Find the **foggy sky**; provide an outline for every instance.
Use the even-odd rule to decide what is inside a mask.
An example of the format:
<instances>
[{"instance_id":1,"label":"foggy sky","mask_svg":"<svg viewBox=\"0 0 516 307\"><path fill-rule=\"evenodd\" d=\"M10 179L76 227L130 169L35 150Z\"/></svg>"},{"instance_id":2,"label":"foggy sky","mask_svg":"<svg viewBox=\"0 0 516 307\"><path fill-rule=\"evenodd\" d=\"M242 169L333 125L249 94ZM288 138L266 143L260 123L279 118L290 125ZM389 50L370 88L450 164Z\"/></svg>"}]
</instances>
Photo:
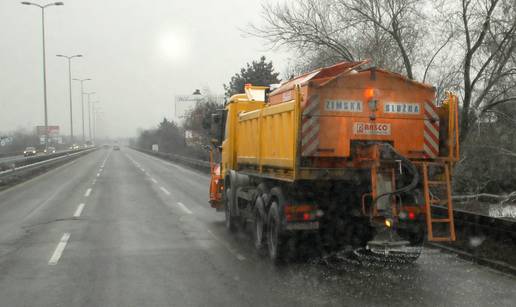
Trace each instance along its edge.
<instances>
[{"instance_id":1,"label":"foggy sky","mask_svg":"<svg viewBox=\"0 0 516 307\"><path fill-rule=\"evenodd\" d=\"M190 94L197 88L209 88L213 94L223 94L222 85L247 62L258 58L262 54L273 60L278 71L282 72L286 64L287 55L283 52L271 51L257 38L244 37L239 29L245 28L249 22L260 23L260 0L185 1L160 0L64 0L65 5L45 9L49 125L58 124L61 128L62 134L69 135L68 65L64 58L56 58L56 54L83 54L84 58L74 59L72 63L72 77L94 79L85 83L85 91L95 91L91 101L99 100L103 113L98 125L100 134L112 137L135 136L137 128L147 128L155 126L163 117L174 118L174 95ZM31 130L34 126L43 124L43 98L41 32L41 11L38 7L22 5L16 0L0 0L0 133L21 128ZM80 87L78 82L73 82L74 132L76 136L82 135L80 106ZM42 4L46 1L33 1Z\"/></svg>"}]
</instances>

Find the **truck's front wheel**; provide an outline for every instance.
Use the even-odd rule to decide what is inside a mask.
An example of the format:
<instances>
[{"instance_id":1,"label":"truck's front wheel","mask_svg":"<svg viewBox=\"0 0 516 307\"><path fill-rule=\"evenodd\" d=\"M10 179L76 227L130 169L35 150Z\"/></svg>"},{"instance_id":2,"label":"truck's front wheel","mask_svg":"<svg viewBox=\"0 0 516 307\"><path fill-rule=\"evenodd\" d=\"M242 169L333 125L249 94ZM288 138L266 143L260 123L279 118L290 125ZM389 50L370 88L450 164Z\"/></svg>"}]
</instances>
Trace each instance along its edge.
<instances>
[{"instance_id":1,"label":"truck's front wheel","mask_svg":"<svg viewBox=\"0 0 516 307\"><path fill-rule=\"evenodd\" d=\"M278 263L284 260L287 248L285 237L281 233L281 224L278 205L276 201L273 201L270 208L268 213L267 234L267 239L269 255L270 259L275 263Z\"/></svg>"}]
</instances>

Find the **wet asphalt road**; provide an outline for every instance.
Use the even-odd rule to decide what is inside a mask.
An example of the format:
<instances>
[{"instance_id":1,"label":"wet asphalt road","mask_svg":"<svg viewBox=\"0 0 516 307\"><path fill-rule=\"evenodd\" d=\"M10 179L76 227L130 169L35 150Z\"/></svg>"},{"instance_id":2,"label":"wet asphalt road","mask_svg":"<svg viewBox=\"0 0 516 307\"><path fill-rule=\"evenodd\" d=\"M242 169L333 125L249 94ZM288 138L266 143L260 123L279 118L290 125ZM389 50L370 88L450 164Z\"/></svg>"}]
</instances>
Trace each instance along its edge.
<instances>
[{"instance_id":1,"label":"wet asphalt road","mask_svg":"<svg viewBox=\"0 0 516 307\"><path fill-rule=\"evenodd\" d=\"M203 174L123 147L121 151L99 150L25 183L0 193L0 306L398 306L516 306L516 278L460 259L453 255L428 248L414 265L397 266L361 265L352 261L321 263L296 262L280 267L275 267L255 253L248 233L228 234L223 226L224 214L214 212L207 203L208 176Z\"/></svg>"}]
</instances>

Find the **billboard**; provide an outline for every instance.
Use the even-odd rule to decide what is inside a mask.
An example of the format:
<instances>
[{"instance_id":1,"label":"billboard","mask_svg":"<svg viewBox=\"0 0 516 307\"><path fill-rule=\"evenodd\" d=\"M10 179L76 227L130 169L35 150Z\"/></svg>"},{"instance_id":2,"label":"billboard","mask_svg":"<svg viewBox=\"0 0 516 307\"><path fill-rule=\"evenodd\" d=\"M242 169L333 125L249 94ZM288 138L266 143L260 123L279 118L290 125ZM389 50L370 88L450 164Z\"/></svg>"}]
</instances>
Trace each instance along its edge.
<instances>
[{"instance_id":1,"label":"billboard","mask_svg":"<svg viewBox=\"0 0 516 307\"><path fill-rule=\"evenodd\" d=\"M214 102L219 104L224 105L225 101L225 95L203 95L197 94L195 95L176 95L174 101L174 115L177 119L184 118L194 107L197 103Z\"/></svg>"},{"instance_id":2,"label":"billboard","mask_svg":"<svg viewBox=\"0 0 516 307\"><path fill-rule=\"evenodd\" d=\"M55 137L59 136L59 132L60 132L59 126L55 125L49 125L48 128L48 133L47 133L49 137ZM37 135L41 136L46 134L45 131L45 126L36 126Z\"/></svg>"},{"instance_id":3,"label":"billboard","mask_svg":"<svg viewBox=\"0 0 516 307\"><path fill-rule=\"evenodd\" d=\"M62 144L63 142L62 138L60 135L60 130L59 126L55 125L49 125L47 130L47 134L50 142L55 143ZM45 144L45 126L36 126L36 132L40 139L40 144Z\"/></svg>"}]
</instances>

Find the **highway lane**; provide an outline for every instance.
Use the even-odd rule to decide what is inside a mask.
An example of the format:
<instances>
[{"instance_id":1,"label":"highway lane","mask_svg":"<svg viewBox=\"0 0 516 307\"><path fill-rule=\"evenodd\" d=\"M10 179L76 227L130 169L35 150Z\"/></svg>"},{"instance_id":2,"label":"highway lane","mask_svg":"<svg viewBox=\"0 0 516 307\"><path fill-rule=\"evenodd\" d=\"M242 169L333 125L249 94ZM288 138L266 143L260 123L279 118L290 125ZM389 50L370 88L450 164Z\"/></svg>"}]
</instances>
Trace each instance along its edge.
<instances>
[{"instance_id":1,"label":"highway lane","mask_svg":"<svg viewBox=\"0 0 516 307\"><path fill-rule=\"evenodd\" d=\"M274 267L254 253L248 233L232 235L225 232L223 214L214 212L206 202L209 178L204 174L123 147L122 151L100 150L20 185L0 193L0 306L280 306L353 306L357 305L448 306L513 306L516 299L514 278L431 249L426 250L418 262L408 266L363 266L352 262L336 265L294 263L281 267Z\"/></svg>"}]
</instances>

